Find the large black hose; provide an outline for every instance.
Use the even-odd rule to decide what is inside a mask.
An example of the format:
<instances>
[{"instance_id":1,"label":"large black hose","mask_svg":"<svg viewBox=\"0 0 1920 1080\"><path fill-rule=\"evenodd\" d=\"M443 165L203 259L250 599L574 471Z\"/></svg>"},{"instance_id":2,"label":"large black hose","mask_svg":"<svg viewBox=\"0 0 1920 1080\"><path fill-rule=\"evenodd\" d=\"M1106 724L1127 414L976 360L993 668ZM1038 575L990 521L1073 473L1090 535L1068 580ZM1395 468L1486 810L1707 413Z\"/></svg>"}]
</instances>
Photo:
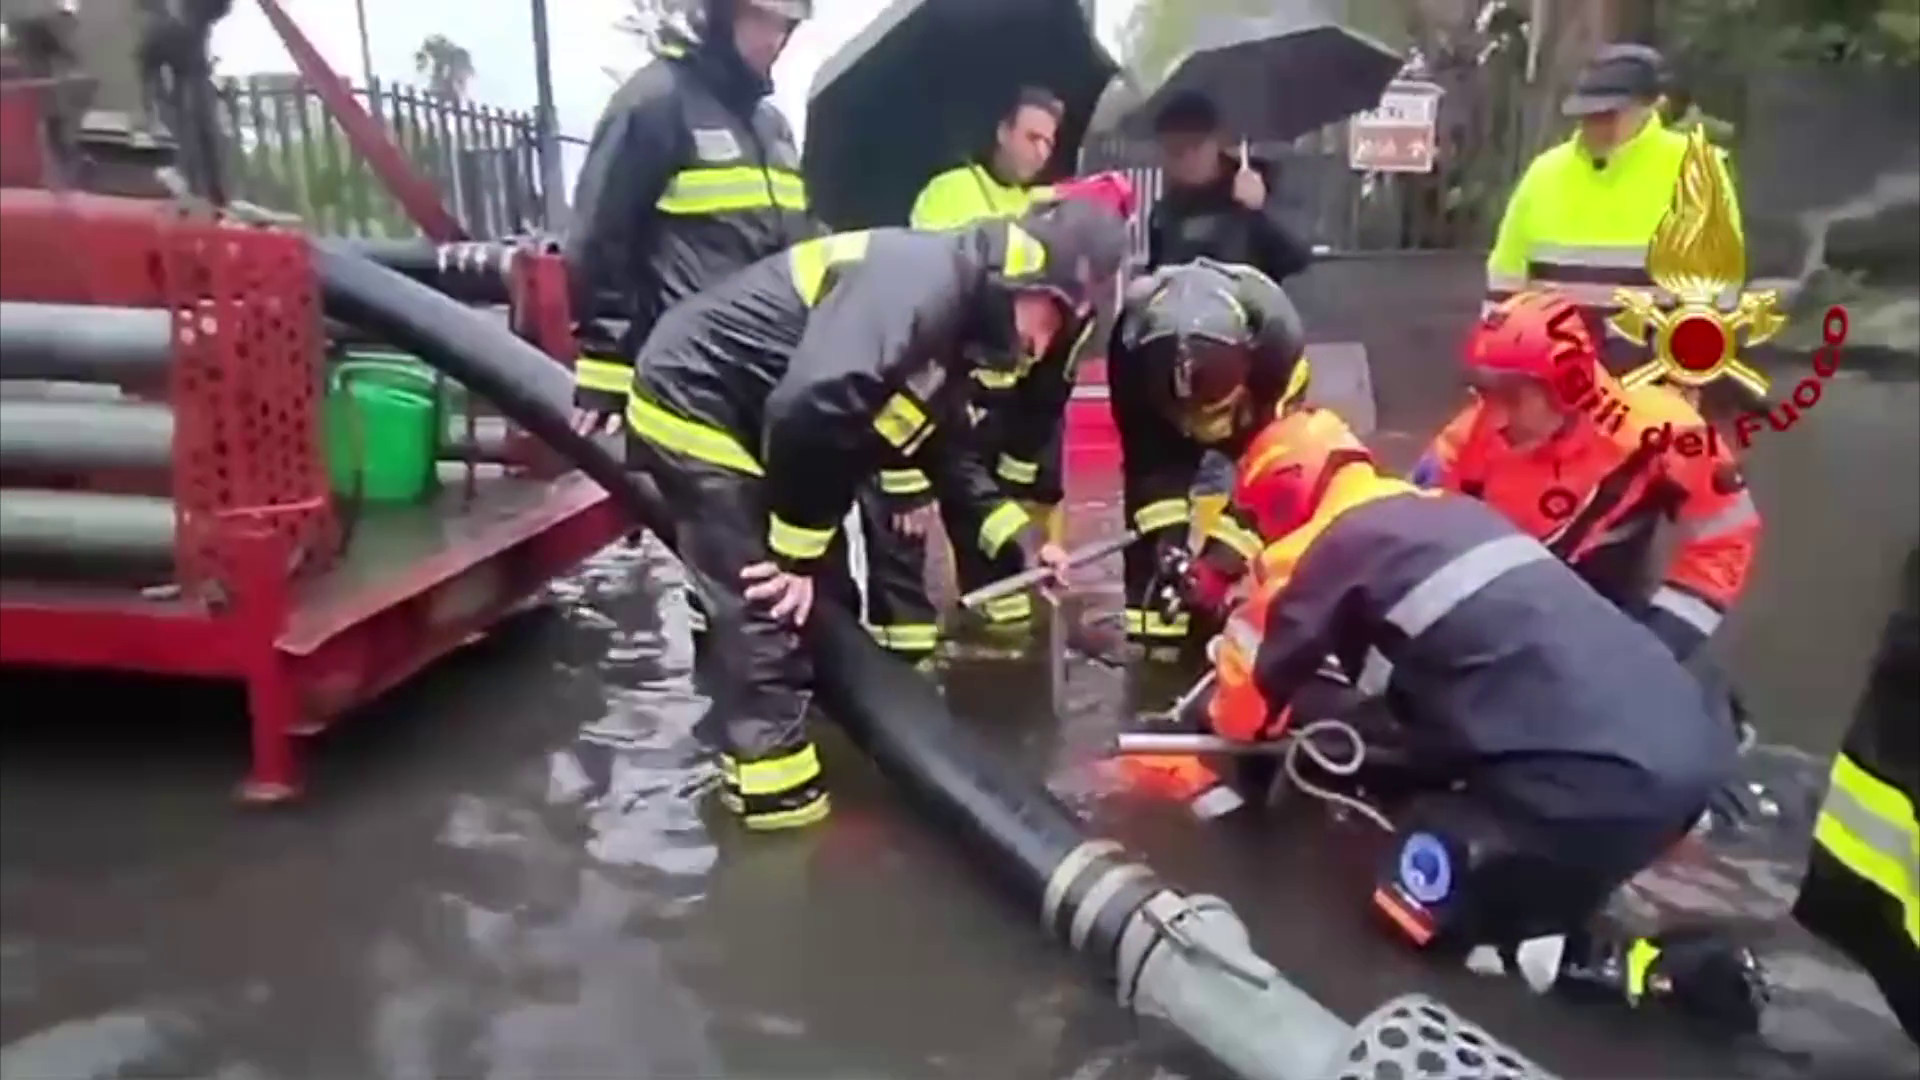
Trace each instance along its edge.
<instances>
[{"instance_id":1,"label":"large black hose","mask_svg":"<svg viewBox=\"0 0 1920 1080\"><path fill-rule=\"evenodd\" d=\"M1038 900L1051 872L1083 840L1075 817L1040 785L1013 781L951 717L930 683L886 653L847 611L823 602L808 626L822 704L858 745L1000 865L1011 857L1010 881ZM316 266L327 314L376 333L479 394L603 485L632 517L673 545L670 520L657 492L596 443L574 431L569 421L573 388L569 373L537 349L439 292L328 241L316 244Z\"/></svg>"},{"instance_id":2,"label":"large black hose","mask_svg":"<svg viewBox=\"0 0 1920 1080\"><path fill-rule=\"evenodd\" d=\"M520 248L513 242L465 242L442 244L422 239L359 239L327 242L338 252L356 254L470 304L507 304L510 296L509 277L512 261ZM594 318L624 320L629 314L616 295L596 296Z\"/></svg>"},{"instance_id":3,"label":"large black hose","mask_svg":"<svg viewBox=\"0 0 1920 1080\"><path fill-rule=\"evenodd\" d=\"M1446 1044L1448 1068L1433 1078L1543 1076L1512 1054L1500 1058L1503 1069L1461 1071L1450 1062L1505 1050L1483 1032L1424 998L1393 1001L1353 1029L1296 988L1252 950L1243 927L1226 904L1214 898L1181 896L1161 884L1149 868L1125 860L1118 844L1084 838L1076 818L1043 787L1003 768L953 719L931 684L880 648L847 611L822 603L807 628L820 700L841 727L911 797L945 821L1036 907L1047 929L1089 958L1118 988L1121 1002L1138 1013L1166 1018L1243 1080L1310 1080L1346 1074L1354 1061L1390 1061L1408 1075L1416 1072L1409 1026L1422 1024ZM675 545L658 492L570 425L571 375L538 350L444 294L329 243L316 243L315 264L328 314L373 330L480 395L603 485L630 517Z\"/></svg>"}]
</instances>

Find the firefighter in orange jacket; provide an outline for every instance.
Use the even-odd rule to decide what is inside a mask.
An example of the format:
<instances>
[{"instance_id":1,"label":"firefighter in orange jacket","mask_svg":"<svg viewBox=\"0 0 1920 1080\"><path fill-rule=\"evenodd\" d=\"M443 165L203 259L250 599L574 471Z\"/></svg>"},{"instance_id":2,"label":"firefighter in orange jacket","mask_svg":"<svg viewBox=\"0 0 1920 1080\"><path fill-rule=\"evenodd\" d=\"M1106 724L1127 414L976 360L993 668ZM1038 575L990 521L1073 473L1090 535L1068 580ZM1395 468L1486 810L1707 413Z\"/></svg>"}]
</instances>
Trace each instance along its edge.
<instances>
[{"instance_id":1,"label":"firefighter in orange jacket","mask_svg":"<svg viewBox=\"0 0 1920 1080\"><path fill-rule=\"evenodd\" d=\"M1246 741L1276 738L1287 723L1287 704L1331 654L1362 690L1383 696L1432 784L1392 810L1399 820L1373 903L1416 946L1523 976L1535 990L1586 991L1637 1005L1658 1003L1744 1031L1755 1027L1766 990L1751 952L1701 931L1627 938L1588 927L1613 890L1682 838L1735 766L1732 730L1680 663L1535 540L1480 503L1380 475L1366 449L1332 412L1313 410L1279 419L1253 441L1241 458L1234 497L1268 541L1253 596L1232 614L1215 656L1217 687L1205 711L1218 735Z\"/></svg>"},{"instance_id":2,"label":"firefighter in orange jacket","mask_svg":"<svg viewBox=\"0 0 1920 1080\"><path fill-rule=\"evenodd\" d=\"M1555 293L1530 292L1511 297L1487 313L1467 344L1466 369L1476 399L1444 428L1413 473L1414 481L1481 498L1548 546L1605 596L1639 618L1684 661L1709 637L1746 586L1762 522L1735 459L1699 414L1675 389L1655 384L1627 390L1607 373L1578 306ZM1651 565L1656 528L1664 519L1677 525L1681 538L1663 573Z\"/></svg>"}]
</instances>

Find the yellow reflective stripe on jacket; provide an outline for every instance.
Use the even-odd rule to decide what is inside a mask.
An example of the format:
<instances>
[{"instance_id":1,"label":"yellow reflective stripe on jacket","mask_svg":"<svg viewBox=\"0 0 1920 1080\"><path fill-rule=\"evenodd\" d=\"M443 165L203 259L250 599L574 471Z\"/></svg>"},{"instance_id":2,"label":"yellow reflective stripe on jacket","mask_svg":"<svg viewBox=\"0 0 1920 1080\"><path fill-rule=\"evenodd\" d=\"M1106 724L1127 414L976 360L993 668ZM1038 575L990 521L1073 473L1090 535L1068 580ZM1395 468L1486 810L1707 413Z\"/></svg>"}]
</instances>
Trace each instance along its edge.
<instances>
[{"instance_id":1,"label":"yellow reflective stripe on jacket","mask_svg":"<svg viewBox=\"0 0 1920 1080\"><path fill-rule=\"evenodd\" d=\"M1046 250L1038 240L1016 225L1007 224L1007 248L1002 269L1008 278L1017 278L1037 274L1046 268Z\"/></svg>"},{"instance_id":2,"label":"yellow reflective stripe on jacket","mask_svg":"<svg viewBox=\"0 0 1920 1080\"><path fill-rule=\"evenodd\" d=\"M1153 502L1139 508L1133 515L1135 529L1144 534L1175 526L1186 521L1190 511L1189 499L1184 498L1169 498Z\"/></svg>"},{"instance_id":3,"label":"yellow reflective stripe on jacket","mask_svg":"<svg viewBox=\"0 0 1920 1080\"><path fill-rule=\"evenodd\" d=\"M1902 904L1906 934L1920 946L1920 828L1913 803L1898 789L1869 773L1842 752L1835 758L1828 794L1815 824L1814 839L1845 868Z\"/></svg>"},{"instance_id":4,"label":"yellow reflective stripe on jacket","mask_svg":"<svg viewBox=\"0 0 1920 1080\"><path fill-rule=\"evenodd\" d=\"M821 529L805 527L788 522L776 515L770 515L767 537L769 546L774 553L786 558L800 560L812 560L824 556L835 534L836 527Z\"/></svg>"},{"instance_id":5,"label":"yellow reflective stripe on jacket","mask_svg":"<svg viewBox=\"0 0 1920 1080\"><path fill-rule=\"evenodd\" d=\"M1022 622L1032 619L1033 614L1033 605L1031 597L1023 592L990 600L982 605L981 612L989 623L1000 625Z\"/></svg>"},{"instance_id":6,"label":"yellow reflective stripe on jacket","mask_svg":"<svg viewBox=\"0 0 1920 1080\"><path fill-rule=\"evenodd\" d=\"M837 265L864 259L869 245L870 235L866 230L825 236L801 242L789 249L789 273L798 295L809 308L817 304L825 287L826 279L831 269Z\"/></svg>"},{"instance_id":7,"label":"yellow reflective stripe on jacket","mask_svg":"<svg viewBox=\"0 0 1920 1080\"><path fill-rule=\"evenodd\" d=\"M1039 469L1038 463L1021 459L1002 452L997 461L996 473L1001 479L1017 484L1032 484L1038 479Z\"/></svg>"},{"instance_id":8,"label":"yellow reflective stripe on jacket","mask_svg":"<svg viewBox=\"0 0 1920 1080\"><path fill-rule=\"evenodd\" d=\"M891 445L909 455L920 446L931 429L929 418L918 402L903 392L896 392L885 403L872 421L873 428Z\"/></svg>"},{"instance_id":9,"label":"yellow reflective stripe on jacket","mask_svg":"<svg viewBox=\"0 0 1920 1080\"><path fill-rule=\"evenodd\" d=\"M1275 408L1275 416L1281 415L1294 406L1303 403L1305 396L1311 385L1312 371L1311 364L1304 352L1295 362L1286 387Z\"/></svg>"},{"instance_id":10,"label":"yellow reflective stripe on jacket","mask_svg":"<svg viewBox=\"0 0 1920 1080\"><path fill-rule=\"evenodd\" d=\"M1220 542L1245 559L1251 559L1259 553L1263 542L1258 534L1243 527L1228 514L1222 512L1213 520L1205 534L1207 538Z\"/></svg>"},{"instance_id":11,"label":"yellow reflective stripe on jacket","mask_svg":"<svg viewBox=\"0 0 1920 1080\"><path fill-rule=\"evenodd\" d=\"M764 472L757 460L731 435L723 430L677 416L634 392L629 395L625 422L631 433L667 450L748 475L763 476Z\"/></svg>"},{"instance_id":12,"label":"yellow reflective stripe on jacket","mask_svg":"<svg viewBox=\"0 0 1920 1080\"><path fill-rule=\"evenodd\" d=\"M574 366L575 385L582 388L623 395L630 391L633 375L632 365L626 363L583 356L577 359Z\"/></svg>"},{"instance_id":13,"label":"yellow reflective stripe on jacket","mask_svg":"<svg viewBox=\"0 0 1920 1080\"><path fill-rule=\"evenodd\" d=\"M675 215L701 215L774 208L803 212L808 208L803 180L796 174L783 170L750 166L684 169L673 177L655 207L662 212Z\"/></svg>"},{"instance_id":14,"label":"yellow reflective stripe on jacket","mask_svg":"<svg viewBox=\"0 0 1920 1080\"><path fill-rule=\"evenodd\" d=\"M1015 502L1003 502L986 516L980 528L978 537L980 550L989 556L996 555L1006 543L1029 524L1030 520L1024 510Z\"/></svg>"},{"instance_id":15,"label":"yellow reflective stripe on jacket","mask_svg":"<svg viewBox=\"0 0 1920 1080\"><path fill-rule=\"evenodd\" d=\"M938 625L931 623L912 623L908 624L874 625L869 627L869 631L879 645L890 650L902 652L929 652L938 647Z\"/></svg>"},{"instance_id":16,"label":"yellow reflective stripe on jacket","mask_svg":"<svg viewBox=\"0 0 1920 1080\"><path fill-rule=\"evenodd\" d=\"M1005 390L1017 386L1023 373L1015 369L1011 371L997 368L975 367L970 376L982 387L989 390Z\"/></svg>"},{"instance_id":17,"label":"yellow reflective stripe on jacket","mask_svg":"<svg viewBox=\"0 0 1920 1080\"><path fill-rule=\"evenodd\" d=\"M892 495L913 495L922 493L931 489L930 481L924 473L917 469L881 470L880 477L880 484L882 492Z\"/></svg>"},{"instance_id":18,"label":"yellow reflective stripe on jacket","mask_svg":"<svg viewBox=\"0 0 1920 1080\"><path fill-rule=\"evenodd\" d=\"M1126 632L1130 637L1161 638L1181 638L1189 633L1190 619L1189 613L1181 612L1170 620L1156 610L1129 609L1125 610Z\"/></svg>"}]
</instances>

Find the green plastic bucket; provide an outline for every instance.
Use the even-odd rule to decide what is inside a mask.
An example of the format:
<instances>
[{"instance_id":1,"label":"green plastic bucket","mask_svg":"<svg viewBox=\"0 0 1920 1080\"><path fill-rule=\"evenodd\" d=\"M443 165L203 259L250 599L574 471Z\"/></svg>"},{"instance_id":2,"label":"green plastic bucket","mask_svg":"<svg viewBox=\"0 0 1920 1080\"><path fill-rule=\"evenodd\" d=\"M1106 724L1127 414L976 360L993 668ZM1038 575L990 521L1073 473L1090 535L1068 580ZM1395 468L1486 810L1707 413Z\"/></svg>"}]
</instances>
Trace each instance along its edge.
<instances>
[{"instance_id":1,"label":"green plastic bucket","mask_svg":"<svg viewBox=\"0 0 1920 1080\"><path fill-rule=\"evenodd\" d=\"M410 503L420 501L433 488L444 412L435 371L408 356L388 353L352 353L331 368L326 398L326 438L330 480L336 495L379 503Z\"/></svg>"}]
</instances>

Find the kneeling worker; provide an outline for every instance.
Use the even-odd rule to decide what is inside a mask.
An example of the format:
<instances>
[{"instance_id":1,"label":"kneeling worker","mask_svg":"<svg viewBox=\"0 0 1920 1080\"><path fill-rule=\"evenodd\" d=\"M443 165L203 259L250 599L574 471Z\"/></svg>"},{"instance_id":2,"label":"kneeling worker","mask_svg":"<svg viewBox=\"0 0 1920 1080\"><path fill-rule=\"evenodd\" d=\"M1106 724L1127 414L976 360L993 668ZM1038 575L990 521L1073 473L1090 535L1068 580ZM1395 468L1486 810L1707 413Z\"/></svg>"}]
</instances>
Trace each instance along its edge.
<instances>
[{"instance_id":1,"label":"kneeling worker","mask_svg":"<svg viewBox=\"0 0 1920 1080\"><path fill-rule=\"evenodd\" d=\"M1466 347L1467 376L1477 398L1445 427L1414 472L1414 481L1481 498L1573 566L1594 588L1639 619L1685 661L1710 635L1746 586L1762 523L1737 464L1695 409L1673 388L1655 383L1627 390L1607 372L1579 307L1556 292L1525 292L1506 300L1485 314ZM1679 528L1679 541L1662 567L1653 565L1657 529L1664 520Z\"/></svg>"},{"instance_id":2,"label":"kneeling worker","mask_svg":"<svg viewBox=\"0 0 1920 1080\"><path fill-rule=\"evenodd\" d=\"M906 460L934 442L966 397L968 343L1017 337L1031 356L1045 354L1062 327L1083 318L1102 288L1111 289L1125 250L1124 223L1114 212L1090 202L1071 202L950 234L885 229L820 237L761 262L666 313L639 354L627 413L629 466L649 473L674 513L680 553L709 608L709 642L720 666L713 706L725 731L722 799L754 829L796 828L825 818L829 804L804 722L813 675L800 635L814 602L815 586L857 489L884 465ZM932 454L935 487L956 499L999 500L995 483L967 453ZM1045 562L1060 564L1065 555L1039 543L1017 505L983 506L999 546L1027 536ZM845 586L844 567L834 567L834 588Z\"/></svg>"},{"instance_id":3,"label":"kneeling worker","mask_svg":"<svg viewBox=\"0 0 1920 1080\"><path fill-rule=\"evenodd\" d=\"M1211 523L1198 557L1189 556L1188 533L1193 511L1188 497L1206 450L1233 456L1279 412L1302 402L1310 378L1300 317L1282 288L1256 269L1202 260L1164 268L1128 286L1109 352L1108 376L1112 414L1121 439L1126 523L1143 538L1126 550L1124 562L1126 636L1158 660L1175 654L1190 637L1190 609L1216 616L1260 541L1243 518L1224 512Z\"/></svg>"},{"instance_id":4,"label":"kneeling worker","mask_svg":"<svg viewBox=\"0 0 1920 1080\"><path fill-rule=\"evenodd\" d=\"M1207 714L1218 735L1248 741L1275 738L1288 721L1287 703L1331 653L1362 690L1381 695L1405 731L1408 752L1439 774L1440 785L1397 808L1398 828L1372 901L1413 944L1523 975L1534 988L1597 991L1636 1004L1659 1002L1740 1030L1753 1028L1766 993L1751 953L1697 932L1645 939L1610 936L1588 926L1614 889L1682 838L1735 766L1736 740L1688 673L1668 652L1531 537L1476 500L1433 492L1379 474L1367 450L1333 414L1315 409L1279 420L1254 441L1241 460L1235 498L1268 540L1254 596L1231 615L1216 658L1219 684Z\"/></svg>"}]
</instances>

